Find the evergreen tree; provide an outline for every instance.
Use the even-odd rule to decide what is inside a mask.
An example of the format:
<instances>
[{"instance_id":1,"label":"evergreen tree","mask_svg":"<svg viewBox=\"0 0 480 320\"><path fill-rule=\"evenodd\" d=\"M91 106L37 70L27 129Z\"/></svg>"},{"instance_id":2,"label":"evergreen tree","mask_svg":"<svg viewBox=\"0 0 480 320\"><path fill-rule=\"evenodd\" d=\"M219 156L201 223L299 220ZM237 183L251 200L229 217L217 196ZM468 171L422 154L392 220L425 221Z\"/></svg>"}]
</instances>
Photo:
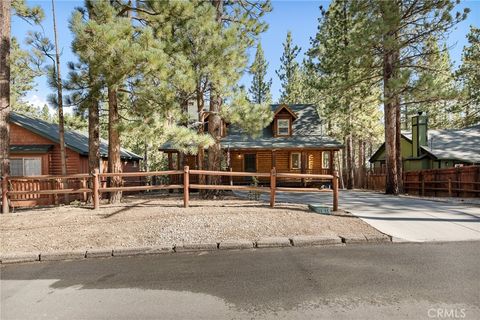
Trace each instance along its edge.
<instances>
[{"instance_id":1,"label":"evergreen tree","mask_svg":"<svg viewBox=\"0 0 480 320\"><path fill-rule=\"evenodd\" d=\"M10 89L10 101L12 110L30 114L34 114L38 111L23 99L25 99L27 92L33 90L36 86L34 79L42 74L32 62L32 57L30 52L21 49L16 38L12 38L11 42L10 63L11 76L10 81L11 88Z\"/></svg>"},{"instance_id":2,"label":"evergreen tree","mask_svg":"<svg viewBox=\"0 0 480 320\"><path fill-rule=\"evenodd\" d=\"M459 114L455 109L457 102L458 93L455 86L453 71L448 51L445 44L441 49L436 38L431 37L427 39L422 49L425 54L420 58L417 71L412 85L413 89L410 96L406 95L403 104L406 116L404 118L406 129L410 122L409 115L417 114L419 112L427 112L429 120L429 128L436 129L453 127L458 121Z\"/></svg>"},{"instance_id":3,"label":"evergreen tree","mask_svg":"<svg viewBox=\"0 0 480 320\"><path fill-rule=\"evenodd\" d=\"M352 52L355 57L361 57L363 64L363 79L372 79L372 70L379 70L378 78L383 84L386 166L387 170L386 193L395 194L401 193L403 188L402 177L401 132L400 107L406 92L416 90L410 87L410 79L413 74L422 68L421 59L432 53L424 50L424 44L431 37L441 37L457 23L465 18L469 10L465 9L464 14L457 12L454 18L451 13L454 9L456 2L448 0L417 1L409 0L395 1L361 0L356 3L354 11L356 17L362 24L362 28L356 29L355 44L356 52ZM382 68L375 68L378 64Z\"/></svg>"},{"instance_id":4,"label":"evergreen tree","mask_svg":"<svg viewBox=\"0 0 480 320\"><path fill-rule=\"evenodd\" d=\"M298 84L299 74L299 63L295 60L302 49L296 45L293 45L292 40L292 35L290 31L287 34L285 42L283 44L283 48L284 48L282 57L280 59L281 64L279 69L275 71L281 82L282 88L281 93L280 102L290 104L300 103L298 95L298 90L299 82Z\"/></svg>"},{"instance_id":5,"label":"evergreen tree","mask_svg":"<svg viewBox=\"0 0 480 320\"><path fill-rule=\"evenodd\" d=\"M109 145L108 168L110 173L118 173L122 171L122 166L120 156L120 133L122 129L120 118L121 103L129 104L126 95L130 92L126 88L127 80L131 79L143 72L147 72L151 69L162 63L165 56L158 43L154 41L152 28L146 27L135 27L132 23L129 5L124 6L120 4L115 6L105 2L94 2L90 10L96 17L85 22L82 18L81 13L76 13L72 20L72 29L76 35L74 47L81 60L87 63L91 72L102 78L107 90L108 110L108 135ZM112 204L121 200L121 192L112 192L109 199ZM122 179L118 177L110 178L110 186L122 186Z\"/></svg>"},{"instance_id":6,"label":"evergreen tree","mask_svg":"<svg viewBox=\"0 0 480 320\"><path fill-rule=\"evenodd\" d=\"M258 104L267 103L271 102L272 99L270 91L272 79L268 80L266 79L267 73L268 63L265 58L261 43L257 44L255 59L249 70L252 77L252 82L251 86L249 90L251 101Z\"/></svg>"},{"instance_id":7,"label":"evergreen tree","mask_svg":"<svg viewBox=\"0 0 480 320\"><path fill-rule=\"evenodd\" d=\"M57 104L58 119L59 133L59 139L61 162L61 171L62 175L67 175L67 166L65 140L64 128L65 126L63 104L63 95L61 71L60 60L60 56L58 44L58 37L56 23L55 5L55 1L52 0L52 9L53 27L54 37L55 59L54 70L55 80L55 86L57 90L57 98L56 96ZM65 194L65 200L68 204L68 194ZM64 184L65 188L67 186L65 180Z\"/></svg>"},{"instance_id":8,"label":"evergreen tree","mask_svg":"<svg viewBox=\"0 0 480 320\"><path fill-rule=\"evenodd\" d=\"M49 108L47 104L46 105L45 103L40 112L40 118L48 122L51 122L52 120L52 119Z\"/></svg>"},{"instance_id":9,"label":"evergreen tree","mask_svg":"<svg viewBox=\"0 0 480 320\"><path fill-rule=\"evenodd\" d=\"M350 35L347 50L338 51L339 62L352 61L356 67L350 72L349 80L342 83L337 88L337 83L332 83L332 87L338 92L351 93L350 88L357 88L361 92L370 87L381 85L383 94L387 176L386 193L397 194L402 191L402 163L400 137L400 108L407 94L411 95L414 90L411 79L421 67L419 62L421 58L430 54L423 49L426 40L433 36L439 38L465 17L467 12L457 13L453 18L451 13L454 9L455 3L449 0L417 1L410 0L394 1L366 0L343 0L344 7L350 22ZM336 50L337 46L333 45L331 49Z\"/></svg>"},{"instance_id":10,"label":"evergreen tree","mask_svg":"<svg viewBox=\"0 0 480 320\"><path fill-rule=\"evenodd\" d=\"M69 78L66 84L66 89L70 91L70 95L67 99L70 105L74 105L77 109L77 113L80 114L87 112L89 144L88 167L91 174L100 169L100 100L107 100L103 97L102 90L104 83L89 65L88 59L82 59L82 55L80 55L76 45L76 39L73 40L72 47L73 52L77 55L79 62L75 63L69 63ZM70 29L75 36L80 24L90 20L95 20L95 10L93 10L93 1L86 0L84 4L85 8L78 8L75 13L70 23Z\"/></svg>"},{"instance_id":11,"label":"evergreen tree","mask_svg":"<svg viewBox=\"0 0 480 320\"><path fill-rule=\"evenodd\" d=\"M9 155L10 141L10 134L9 119L11 107L10 102L10 64L11 34L11 13L12 9L19 16L25 19L38 23L43 17L43 11L38 7L28 8L23 0L16 0L14 1L1 1L0 4L0 89L0 176L9 175L10 171ZM8 203L3 203L2 208L2 212L8 212Z\"/></svg>"},{"instance_id":12,"label":"evergreen tree","mask_svg":"<svg viewBox=\"0 0 480 320\"><path fill-rule=\"evenodd\" d=\"M470 31L467 37L469 45L464 47L462 57L462 64L458 72L458 75L463 85L463 98L464 98L462 111L464 119L461 125L468 126L480 123L480 28L471 26Z\"/></svg>"}]
</instances>

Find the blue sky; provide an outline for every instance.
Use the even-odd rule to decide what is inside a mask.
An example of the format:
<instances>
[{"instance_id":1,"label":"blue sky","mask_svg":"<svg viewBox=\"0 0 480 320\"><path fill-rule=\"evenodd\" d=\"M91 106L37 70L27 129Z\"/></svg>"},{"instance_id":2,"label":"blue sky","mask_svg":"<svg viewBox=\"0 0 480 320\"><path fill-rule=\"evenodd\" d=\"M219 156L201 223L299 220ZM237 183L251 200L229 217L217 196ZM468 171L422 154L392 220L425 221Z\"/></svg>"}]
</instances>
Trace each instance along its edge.
<instances>
[{"instance_id":1,"label":"blue sky","mask_svg":"<svg viewBox=\"0 0 480 320\"><path fill-rule=\"evenodd\" d=\"M302 61L304 52L309 48L310 38L315 35L317 28L317 20L320 14L319 5L328 6L329 1L272 1L273 11L264 18L269 25L268 31L261 35L261 40L267 61L269 62L268 75L273 80L272 93L274 100L278 99L281 86L275 71L279 66L283 48L282 44L288 31L292 32L294 43L303 48L297 60ZM462 49L467 42L465 38L470 25L480 26L480 0L463 1L457 8L461 12L465 6L472 9L467 19L458 25L450 34L447 41L454 64L458 65L461 58ZM66 74L66 65L68 61L75 61L75 57L72 53L70 47L72 37L68 28L68 22L75 7L82 5L83 1L56 0L57 24L59 35L59 45L62 51L62 73ZM33 105L43 106L47 96L51 91L48 87L44 78L38 78L36 89L28 93L27 98ZM51 8L51 1L26 1L30 5L40 5L44 10L46 16L43 25L49 37L53 40ZM13 16L12 23L12 33L22 44L27 32L36 28ZM240 82L248 87L250 83L249 75L245 75ZM253 58L255 51L251 50L249 57Z\"/></svg>"}]
</instances>

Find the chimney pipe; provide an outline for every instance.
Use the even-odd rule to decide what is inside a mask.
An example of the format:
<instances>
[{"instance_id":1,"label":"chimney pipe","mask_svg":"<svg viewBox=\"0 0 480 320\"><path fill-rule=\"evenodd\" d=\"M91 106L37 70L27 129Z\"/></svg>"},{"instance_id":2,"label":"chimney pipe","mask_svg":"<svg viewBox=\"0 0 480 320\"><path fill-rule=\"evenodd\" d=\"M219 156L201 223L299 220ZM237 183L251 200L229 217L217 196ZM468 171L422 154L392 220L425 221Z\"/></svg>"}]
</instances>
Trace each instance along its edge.
<instances>
[{"instance_id":1,"label":"chimney pipe","mask_svg":"<svg viewBox=\"0 0 480 320\"><path fill-rule=\"evenodd\" d=\"M421 146L428 146L428 118L426 112L418 112L418 114L412 117L412 156L416 158L420 156L421 152Z\"/></svg>"}]
</instances>

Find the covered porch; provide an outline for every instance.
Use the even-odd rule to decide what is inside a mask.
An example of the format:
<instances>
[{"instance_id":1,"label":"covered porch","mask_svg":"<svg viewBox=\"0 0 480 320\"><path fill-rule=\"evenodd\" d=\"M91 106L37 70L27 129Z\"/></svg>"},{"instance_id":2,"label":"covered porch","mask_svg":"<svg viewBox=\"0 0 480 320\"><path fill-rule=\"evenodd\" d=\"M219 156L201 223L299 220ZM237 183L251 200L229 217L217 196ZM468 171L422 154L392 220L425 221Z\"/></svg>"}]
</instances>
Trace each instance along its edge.
<instances>
[{"instance_id":1,"label":"covered porch","mask_svg":"<svg viewBox=\"0 0 480 320\"><path fill-rule=\"evenodd\" d=\"M331 175L335 172L334 163L334 156L337 149L299 149L292 148L288 149L223 149L223 170L227 171L261 173L269 173L274 167L277 172L286 173L325 174ZM197 155L183 155L175 150L166 150L168 161L168 170L176 170L186 165L193 169L198 169ZM315 184L322 185L322 180L302 179L293 179L279 178L278 183L285 185L307 185ZM251 177L223 177L223 183L248 184L254 183ZM270 181L266 178L259 177L258 183L264 185L268 185ZM194 184L199 177L192 176Z\"/></svg>"}]
</instances>

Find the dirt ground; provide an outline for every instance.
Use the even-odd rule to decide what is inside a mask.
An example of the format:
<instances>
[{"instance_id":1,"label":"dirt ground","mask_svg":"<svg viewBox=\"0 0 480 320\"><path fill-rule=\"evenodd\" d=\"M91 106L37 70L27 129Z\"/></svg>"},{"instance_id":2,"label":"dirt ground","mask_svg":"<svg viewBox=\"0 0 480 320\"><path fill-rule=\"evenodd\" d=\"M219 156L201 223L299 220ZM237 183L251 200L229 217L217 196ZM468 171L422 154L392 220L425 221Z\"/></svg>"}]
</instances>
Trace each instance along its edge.
<instances>
[{"instance_id":1,"label":"dirt ground","mask_svg":"<svg viewBox=\"0 0 480 320\"><path fill-rule=\"evenodd\" d=\"M77 249L149 246L167 244L193 243L239 239L254 240L262 237L303 235L378 234L377 230L359 219L343 212L333 216L322 215L309 211L306 205L286 204L277 203L274 209L262 202L239 199L231 196L218 200L202 200L193 195L189 208L182 208L182 198L177 195L157 195L153 196L135 196L125 197L121 205L103 205L97 212L86 206L65 206L24 210L0 216L0 253L41 251L39 252L71 250Z\"/></svg>"}]
</instances>

